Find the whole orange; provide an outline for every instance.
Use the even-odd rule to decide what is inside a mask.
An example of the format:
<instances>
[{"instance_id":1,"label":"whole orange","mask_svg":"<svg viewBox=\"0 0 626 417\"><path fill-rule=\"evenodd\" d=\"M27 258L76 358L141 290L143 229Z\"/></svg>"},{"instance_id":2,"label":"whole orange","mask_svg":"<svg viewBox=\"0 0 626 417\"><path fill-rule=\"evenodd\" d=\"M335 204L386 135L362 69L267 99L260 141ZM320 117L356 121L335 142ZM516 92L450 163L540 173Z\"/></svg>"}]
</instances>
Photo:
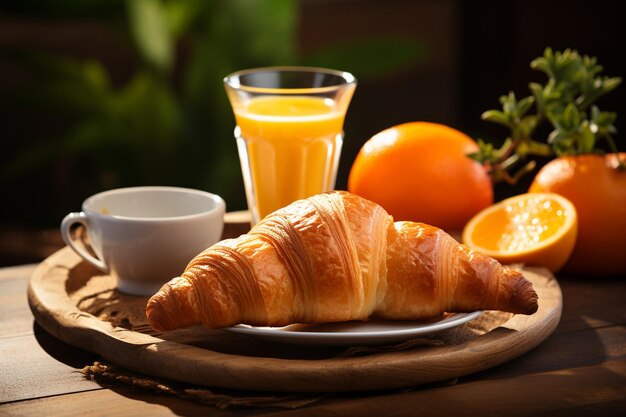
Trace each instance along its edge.
<instances>
[{"instance_id":1,"label":"whole orange","mask_svg":"<svg viewBox=\"0 0 626 417\"><path fill-rule=\"evenodd\" d=\"M573 203L577 211L579 224L577 240L572 254L564 268L565 272L600 275L613 275L626 274L626 171L617 169L618 162L616 153L604 156L590 154L577 156L562 156L551 161L539 171L530 187L529 192L553 192L564 196ZM619 155L625 161L626 152Z\"/></svg>"},{"instance_id":2,"label":"whole orange","mask_svg":"<svg viewBox=\"0 0 626 417\"><path fill-rule=\"evenodd\" d=\"M478 150L477 144L469 137L456 129L440 124L425 122L412 122L393 127L377 134L365 143L354 161L348 180L348 190L380 204L397 220L409 220L427 223L449 231L461 230L467 221L476 213L493 203L493 191L490 179L481 165L469 158L467 154Z\"/></svg>"}]
</instances>

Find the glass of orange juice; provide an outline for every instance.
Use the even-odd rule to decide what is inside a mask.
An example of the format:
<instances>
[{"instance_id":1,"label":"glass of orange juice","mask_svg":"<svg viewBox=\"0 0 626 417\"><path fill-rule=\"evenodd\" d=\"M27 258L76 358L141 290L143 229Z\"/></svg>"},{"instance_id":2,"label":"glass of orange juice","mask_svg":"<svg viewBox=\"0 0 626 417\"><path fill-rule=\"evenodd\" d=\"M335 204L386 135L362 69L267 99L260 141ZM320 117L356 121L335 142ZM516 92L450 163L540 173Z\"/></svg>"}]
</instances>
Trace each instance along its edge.
<instances>
[{"instance_id":1,"label":"glass of orange juice","mask_svg":"<svg viewBox=\"0 0 626 417\"><path fill-rule=\"evenodd\" d=\"M233 109L237 125L235 132L249 210L252 214L253 225L270 213L293 202L334 188L343 138L343 126L345 115L356 86L356 80L350 73L320 68L302 67L268 67L235 72L224 79L226 91Z\"/></svg>"}]
</instances>

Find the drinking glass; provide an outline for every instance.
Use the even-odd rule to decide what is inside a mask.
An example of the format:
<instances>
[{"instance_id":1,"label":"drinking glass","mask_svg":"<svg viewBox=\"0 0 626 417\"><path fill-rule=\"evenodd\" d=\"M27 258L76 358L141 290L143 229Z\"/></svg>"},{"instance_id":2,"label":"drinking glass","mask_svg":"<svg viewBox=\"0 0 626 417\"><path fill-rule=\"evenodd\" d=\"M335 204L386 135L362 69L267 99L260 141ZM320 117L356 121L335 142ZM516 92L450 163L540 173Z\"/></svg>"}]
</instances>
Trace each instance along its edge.
<instances>
[{"instance_id":1,"label":"drinking glass","mask_svg":"<svg viewBox=\"0 0 626 417\"><path fill-rule=\"evenodd\" d=\"M356 86L356 79L350 73L327 69L307 67L269 67L239 71L224 78L225 88L236 119L235 135L241 164L248 207L252 213L252 226L270 213L293 202L334 188L343 138L343 124L348 107Z\"/></svg>"}]
</instances>

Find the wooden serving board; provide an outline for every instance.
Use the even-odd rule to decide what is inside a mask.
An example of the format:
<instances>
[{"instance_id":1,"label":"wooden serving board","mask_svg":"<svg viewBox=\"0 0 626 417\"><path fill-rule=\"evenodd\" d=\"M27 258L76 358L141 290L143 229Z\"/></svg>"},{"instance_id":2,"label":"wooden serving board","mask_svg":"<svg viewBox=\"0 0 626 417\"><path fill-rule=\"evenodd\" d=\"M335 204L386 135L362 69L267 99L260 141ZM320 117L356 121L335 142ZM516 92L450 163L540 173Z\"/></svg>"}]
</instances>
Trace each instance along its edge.
<instances>
[{"instance_id":1,"label":"wooden serving board","mask_svg":"<svg viewBox=\"0 0 626 417\"><path fill-rule=\"evenodd\" d=\"M478 319L457 328L395 346L350 348L338 347L311 347L272 343L220 330L208 330L198 326L173 332L157 333L148 326L144 312L147 299L118 293L112 278L96 270L84 262L67 246L51 256L38 266L29 283L28 300L37 322L51 334L69 344L97 354L110 362L143 374L187 383L230 389L283 392L341 392L401 388L447 380L480 371L508 361L534 348L553 332L559 321L562 309L562 297L558 282L544 269L525 269L525 275L532 281L539 296L539 309L532 317L498 312L484 312Z\"/></svg>"}]
</instances>

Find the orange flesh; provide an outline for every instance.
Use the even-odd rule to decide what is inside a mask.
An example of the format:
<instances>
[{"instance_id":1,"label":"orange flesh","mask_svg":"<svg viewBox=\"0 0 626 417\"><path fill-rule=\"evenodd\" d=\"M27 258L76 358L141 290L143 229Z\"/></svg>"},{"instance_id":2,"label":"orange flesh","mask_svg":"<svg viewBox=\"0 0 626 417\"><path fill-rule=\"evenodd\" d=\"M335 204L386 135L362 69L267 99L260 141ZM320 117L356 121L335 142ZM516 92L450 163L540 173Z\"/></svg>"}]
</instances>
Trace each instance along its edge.
<instances>
[{"instance_id":1,"label":"orange flesh","mask_svg":"<svg viewBox=\"0 0 626 417\"><path fill-rule=\"evenodd\" d=\"M544 242L561 230L567 219L567 213L558 202L537 197L526 201L521 200L511 204L507 204L500 209L485 215L477 228L478 232L473 234L474 244L489 250L505 252L517 252L532 248Z\"/></svg>"}]
</instances>

